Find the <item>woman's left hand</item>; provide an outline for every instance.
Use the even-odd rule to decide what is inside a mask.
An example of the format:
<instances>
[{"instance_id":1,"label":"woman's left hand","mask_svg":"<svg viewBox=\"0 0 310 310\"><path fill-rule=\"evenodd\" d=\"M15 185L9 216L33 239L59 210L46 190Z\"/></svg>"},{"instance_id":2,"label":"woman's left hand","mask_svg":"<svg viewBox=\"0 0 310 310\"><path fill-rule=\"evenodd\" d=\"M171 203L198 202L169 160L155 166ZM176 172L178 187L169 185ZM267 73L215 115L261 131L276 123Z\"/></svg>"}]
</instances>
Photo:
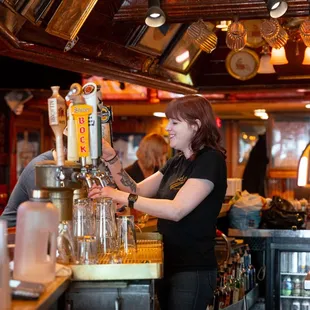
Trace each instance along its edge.
<instances>
[{"instance_id":1,"label":"woman's left hand","mask_svg":"<svg viewBox=\"0 0 310 310\"><path fill-rule=\"evenodd\" d=\"M113 199L113 201L116 197L116 194L117 190L111 187L107 187L93 186L90 190L88 194L88 197L94 199L98 198L109 197Z\"/></svg>"}]
</instances>

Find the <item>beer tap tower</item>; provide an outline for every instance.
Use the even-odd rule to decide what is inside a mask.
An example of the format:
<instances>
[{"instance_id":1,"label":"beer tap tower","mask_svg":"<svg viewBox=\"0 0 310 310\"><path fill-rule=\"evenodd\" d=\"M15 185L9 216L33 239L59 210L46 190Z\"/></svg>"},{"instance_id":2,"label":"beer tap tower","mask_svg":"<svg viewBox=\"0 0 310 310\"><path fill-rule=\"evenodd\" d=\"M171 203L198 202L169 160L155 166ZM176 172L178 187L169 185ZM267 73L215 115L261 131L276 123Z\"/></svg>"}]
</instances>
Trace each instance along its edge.
<instances>
[{"instance_id":1,"label":"beer tap tower","mask_svg":"<svg viewBox=\"0 0 310 310\"><path fill-rule=\"evenodd\" d=\"M36 186L45 189L49 191L50 198L60 212L59 236L57 242L57 260L61 263L69 263L74 261L74 250L72 234L72 217L73 191L76 189L80 189L82 184L76 180L75 176L81 171L81 165L75 162L65 161L65 158L63 142L63 132L66 125L66 107L64 99L60 95L58 86L52 86L53 94L48 100L49 123L55 135L56 141L56 161L44 161L36 164L35 178Z\"/></svg>"},{"instance_id":2,"label":"beer tap tower","mask_svg":"<svg viewBox=\"0 0 310 310\"><path fill-rule=\"evenodd\" d=\"M95 183L102 186L115 186L107 167L103 165L103 168L99 169L99 162L101 154L101 137L104 136L107 141L111 143L111 112L107 107L103 107L97 85L93 83L86 83L83 88L80 84L76 83L71 85L70 90L66 98L70 99L70 104L68 114L68 150L70 150L70 158L77 161L66 161L64 152L63 141L63 132L67 124L66 117L66 105L64 100L60 95L58 86L52 87L53 94L48 100L49 123L55 135L56 141L56 161L44 161L36 164L36 186L49 191L51 200L58 208L60 212L60 217L59 234L57 248L58 253L57 262L68 264L74 262L74 244L72 234L72 214L73 198L84 198L86 193L85 187L89 188ZM87 158L90 154L92 166L90 168L87 164ZM78 197L76 194L79 190L82 195ZM73 150L77 145L77 151Z\"/></svg>"}]
</instances>

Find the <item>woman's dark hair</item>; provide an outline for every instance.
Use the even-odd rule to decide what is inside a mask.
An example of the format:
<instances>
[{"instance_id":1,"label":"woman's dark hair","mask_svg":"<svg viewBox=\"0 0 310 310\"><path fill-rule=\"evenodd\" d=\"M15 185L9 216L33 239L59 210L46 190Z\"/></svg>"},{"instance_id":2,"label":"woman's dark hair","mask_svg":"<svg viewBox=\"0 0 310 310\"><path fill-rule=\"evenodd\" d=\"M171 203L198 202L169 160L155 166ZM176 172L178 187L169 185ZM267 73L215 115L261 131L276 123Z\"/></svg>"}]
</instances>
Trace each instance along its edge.
<instances>
[{"instance_id":1,"label":"woman's dark hair","mask_svg":"<svg viewBox=\"0 0 310 310\"><path fill-rule=\"evenodd\" d=\"M197 120L199 120L201 124L194 137L191 143L191 147L193 152L195 156L200 149L204 146L209 147L222 153L226 159L226 151L221 145L221 136L216 123L216 119L214 115L212 107L209 101L205 98L199 95L186 95L186 96L172 100L168 105L166 109L166 114L167 118L186 121L190 125L197 125Z\"/></svg>"}]
</instances>

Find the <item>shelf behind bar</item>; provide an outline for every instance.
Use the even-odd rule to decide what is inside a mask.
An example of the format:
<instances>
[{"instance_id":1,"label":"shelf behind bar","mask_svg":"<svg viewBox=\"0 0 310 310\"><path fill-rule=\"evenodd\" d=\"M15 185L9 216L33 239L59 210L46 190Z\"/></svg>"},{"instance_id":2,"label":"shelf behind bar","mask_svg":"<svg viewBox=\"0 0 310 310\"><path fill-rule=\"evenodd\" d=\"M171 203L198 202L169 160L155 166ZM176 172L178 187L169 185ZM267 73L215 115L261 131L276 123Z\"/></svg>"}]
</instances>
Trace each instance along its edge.
<instances>
[{"instance_id":1,"label":"shelf behind bar","mask_svg":"<svg viewBox=\"0 0 310 310\"><path fill-rule=\"evenodd\" d=\"M228 236L231 237L260 237L264 238L271 237L295 238L310 238L310 230L288 230L290 229L285 230L259 229L254 229L242 230L229 228L228 232Z\"/></svg>"}]
</instances>

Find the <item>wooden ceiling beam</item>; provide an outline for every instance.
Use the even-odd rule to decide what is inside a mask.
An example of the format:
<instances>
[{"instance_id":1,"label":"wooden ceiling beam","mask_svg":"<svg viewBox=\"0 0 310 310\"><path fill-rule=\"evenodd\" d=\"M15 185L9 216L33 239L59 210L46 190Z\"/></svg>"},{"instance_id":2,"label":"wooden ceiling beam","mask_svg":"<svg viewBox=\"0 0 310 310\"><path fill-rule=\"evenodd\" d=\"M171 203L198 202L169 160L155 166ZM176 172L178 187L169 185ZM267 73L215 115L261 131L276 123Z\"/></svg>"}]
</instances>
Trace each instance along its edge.
<instances>
[{"instance_id":1,"label":"wooden ceiling beam","mask_svg":"<svg viewBox=\"0 0 310 310\"><path fill-rule=\"evenodd\" d=\"M227 118L227 115L231 116L231 118L247 118L251 117L257 119L254 115L254 109L266 109L267 114L268 113L293 112L300 112L305 114L310 114L310 112L301 101L290 101L284 102L279 100L274 102L250 101L240 103L236 103L225 101L216 103L212 103L213 109L217 116ZM165 112L167 102L164 103L156 104L111 104L114 116L152 116L154 112Z\"/></svg>"},{"instance_id":2,"label":"wooden ceiling beam","mask_svg":"<svg viewBox=\"0 0 310 310\"><path fill-rule=\"evenodd\" d=\"M21 41L16 37L6 28L0 23L0 55L11 57L17 59L45 65L75 72L93 75L103 76L108 79L121 81L139 85L151 88L160 89L177 93L188 94L193 93L197 93L197 90L193 87L171 81L157 77L153 77L146 73L136 70L131 70L128 67L102 60L102 61L88 59L88 58L72 53L65 53L59 50L42 46L29 42Z\"/></svg>"},{"instance_id":3,"label":"wooden ceiling beam","mask_svg":"<svg viewBox=\"0 0 310 310\"><path fill-rule=\"evenodd\" d=\"M197 21L200 17L204 20L222 20L233 19L235 15L241 19L248 19L269 18L269 14L266 5L265 1L261 0L206 0L161 0L161 7L166 15L167 23L185 23ZM147 10L147 1L135 0L126 0L119 10L114 16L114 21L125 21L136 22L140 24L144 23L145 17ZM310 3L306 0L288 0L288 10L285 15L285 17L308 16L309 14Z\"/></svg>"}]
</instances>

